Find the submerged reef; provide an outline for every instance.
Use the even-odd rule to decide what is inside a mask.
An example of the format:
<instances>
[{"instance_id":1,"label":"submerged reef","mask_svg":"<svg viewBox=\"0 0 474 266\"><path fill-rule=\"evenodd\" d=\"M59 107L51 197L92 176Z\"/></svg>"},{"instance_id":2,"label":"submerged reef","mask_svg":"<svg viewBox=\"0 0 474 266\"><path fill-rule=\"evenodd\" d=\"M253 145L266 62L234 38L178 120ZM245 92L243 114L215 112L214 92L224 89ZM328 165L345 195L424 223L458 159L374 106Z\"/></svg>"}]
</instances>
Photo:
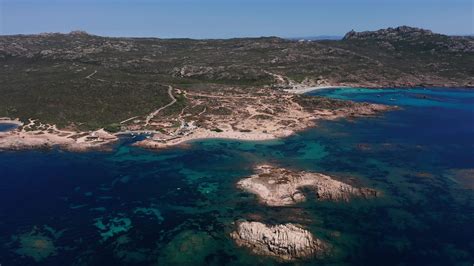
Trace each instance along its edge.
<instances>
[{"instance_id":1,"label":"submerged reef","mask_svg":"<svg viewBox=\"0 0 474 266\"><path fill-rule=\"evenodd\" d=\"M462 187L466 189L469 189L474 190L474 169L453 169L447 172L449 173L446 175L457 183Z\"/></svg>"},{"instance_id":2,"label":"submerged reef","mask_svg":"<svg viewBox=\"0 0 474 266\"><path fill-rule=\"evenodd\" d=\"M134 246L134 241L127 235L122 235L118 237L112 244L113 248L113 255L121 261L128 264L134 264L146 262L148 258L151 251L149 249L141 248Z\"/></svg>"},{"instance_id":3,"label":"submerged reef","mask_svg":"<svg viewBox=\"0 0 474 266\"><path fill-rule=\"evenodd\" d=\"M51 256L57 255L58 251L58 247L56 247L54 242L61 236L63 231L58 232L52 228L46 225L41 226L34 226L31 231L19 234L11 237L12 241L8 244L9 246L13 245L18 247L14 252L23 257L28 257L32 259L36 262L40 262L46 259Z\"/></svg>"},{"instance_id":4,"label":"submerged reef","mask_svg":"<svg viewBox=\"0 0 474 266\"><path fill-rule=\"evenodd\" d=\"M104 223L104 218L100 218L94 219L97 221L93 224L99 229L102 240L102 241L106 241L110 238L120 233L125 232L132 228L132 223L130 219L126 217L114 217L107 220L109 221Z\"/></svg>"},{"instance_id":5,"label":"submerged reef","mask_svg":"<svg viewBox=\"0 0 474 266\"><path fill-rule=\"evenodd\" d=\"M160 224L164 219L159 209L152 207L147 208L145 207L137 207L139 208L135 208L133 212L136 214L145 216L149 216L156 219Z\"/></svg>"},{"instance_id":6,"label":"submerged reef","mask_svg":"<svg viewBox=\"0 0 474 266\"><path fill-rule=\"evenodd\" d=\"M189 230L188 231L184 231L175 236L162 250L158 259L158 265L205 265L206 260L206 256L212 253L218 248L217 243L207 232Z\"/></svg>"}]
</instances>

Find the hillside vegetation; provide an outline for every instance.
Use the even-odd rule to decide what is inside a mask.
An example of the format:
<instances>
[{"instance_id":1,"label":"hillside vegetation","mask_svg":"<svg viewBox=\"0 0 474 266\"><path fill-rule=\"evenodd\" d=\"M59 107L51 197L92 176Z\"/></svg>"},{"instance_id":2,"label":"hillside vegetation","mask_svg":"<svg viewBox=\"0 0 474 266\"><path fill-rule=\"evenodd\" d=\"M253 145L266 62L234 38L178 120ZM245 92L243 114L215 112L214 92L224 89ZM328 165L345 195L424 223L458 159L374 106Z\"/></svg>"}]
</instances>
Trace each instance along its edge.
<instances>
[{"instance_id":1,"label":"hillside vegetation","mask_svg":"<svg viewBox=\"0 0 474 266\"><path fill-rule=\"evenodd\" d=\"M229 87L251 90L259 87L288 88L295 84L310 85L341 85L375 87L438 86L474 87L474 38L451 37L416 28L401 27L362 33L350 32L341 41L294 41L273 37L218 40L167 39L147 38L110 38L91 35L84 32L72 32L68 34L51 34L0 36L0 115L25 120L32 118L64 127L72 125L85 128L104 127L134 116L143 116L168 103L170 99L167 91L168 85L187 90L214 93ZM176 107L166 112L182 110ZM180 107L187 103L182 101Z\"/></svg>"}]
</instances>

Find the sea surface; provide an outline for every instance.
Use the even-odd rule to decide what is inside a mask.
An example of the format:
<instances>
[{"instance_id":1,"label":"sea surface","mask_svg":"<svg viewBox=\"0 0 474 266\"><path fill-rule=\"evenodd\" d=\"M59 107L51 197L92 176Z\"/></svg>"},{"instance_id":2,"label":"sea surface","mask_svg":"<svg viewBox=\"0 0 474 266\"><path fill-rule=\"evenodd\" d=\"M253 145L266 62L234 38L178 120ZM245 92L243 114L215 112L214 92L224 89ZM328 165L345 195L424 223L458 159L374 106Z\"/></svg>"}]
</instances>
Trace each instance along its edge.
<instances>
[{"instance_id":1,"label":"sea surface","mask_svg":"<svg viewBox=\"0 0 474 266\"><path fill-rule=\"evenodd\" d=\"M16 124L8 123L4 123L0 122L0 132L3 132L15 129L18 125Z\"/></svg>"},{"instance_id":2,"label":"sea surface","mask_svg":"<svg viewBox=\"0 0 474 266\"><path fill-rule=\"evenodd\" d=\"M377 117L320 122L318 126L285 139L262 142L247 142L223 140L196 141L176 148L159 151L150 151L130 146L134 138L125 138L109 152L72 153L56 150L0 152L0 265L279 265L278 260L253 255L247 250L236 246L229 236L238 220L254 220L272 224L293 222L303 225L317 237L330 244L331 252L328 256L298 263L305 265L473 265L474 259L474 91L465 89L414 89L335 89L316 91L311 94L343 99L381 103L400 106L400 110L388 112ZM238 180L251 174L253 166L261 163L272 164L293 169L326 173L359 185L374 188L382 192L382 197L367 200L357 199L348 202L320 202L310 195L306 202L290 207L267 207L259 204L254 196L238 190L235 185Z\"/></svg>"}]
</instances>

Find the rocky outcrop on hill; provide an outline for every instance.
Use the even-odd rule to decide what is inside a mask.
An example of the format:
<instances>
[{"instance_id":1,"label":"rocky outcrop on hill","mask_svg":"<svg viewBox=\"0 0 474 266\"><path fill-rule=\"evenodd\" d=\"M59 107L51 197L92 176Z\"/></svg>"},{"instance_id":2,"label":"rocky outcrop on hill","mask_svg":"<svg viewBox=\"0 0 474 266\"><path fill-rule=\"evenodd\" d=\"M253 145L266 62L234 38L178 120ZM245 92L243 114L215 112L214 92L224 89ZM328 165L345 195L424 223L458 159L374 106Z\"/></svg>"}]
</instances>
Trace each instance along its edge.
<instances>
[{"instance_id":1,"label":"rocky outcrop on hill","mask_svg":"<svg viewBox=\"0 0 474 266\"><path fill-rule=\"evenodd\" d=\"M42 59L67 60L78 60L81 62L89 62L104 63L104 65L110 64L110 61L115 61L114 57L109 54L129 52L134 49L134 41L126 39L119 39L103 37L92 35L84 31L72 31L66 34L58 33L43 33L35 35L22 35L2 36L0 39L0 55L3 55L3 59L10 58L22 58L38 60ZM105 61L103 55L109 53Z\"/></svg>"},{"instance_id":2,"label":"rocky outcrop on hill","mask_svg":"<svg viewBox=\"0 0 474 266\"><path fill-rule=\"evenodd\" d=\"M404 38L412 38L424 36L430 36L434 34L432 31L413 27L403 26L392 28L390 27L386 29L382 29L375 31L371 31L357 32L353 30L349 32L344 36L343 40L364 39L381 39L400 40Z\"/></svg>"},{"instance_id":3,"label":"rocky outcrop on hill","mask_svg":"<svg viewBox=\"0 0 474 266\"><path fill-rule=\"evenodd\" d=\"M230 236L236 241L237 245L248 248L255 254L262 255L272 256L284 261L291 261L300 259L309 258L319 255L323 255L328 250L328 245L316 238L308 231L290 223L272 226L269 226L259 222L239 222L235 231Z\"/></svg>"},{"instance_id":4,"label":"rocky outcrop on hill","mask_svg":"<svg viewBox=\"0 0 474 266\"><path fill-rule=\"evenodd\" d=\"M474 87L474 83L471 72L474 53L474 38L448 36L417 28L404 26L367 32L349 32L342 41L315 41L301 42L277 38L241 38L221 40L162 39L156 38L112 38L93 35L78 30L67 34L53 33L34 35L22 35L0 36L0 61L7 67L1 68L3 76L10 76L5 71L21 74L23 70L55 66L56 71L68 72L53 75L55 78L85 69L92 66L104 68L123 78L123 73L138 73L152 77L153 81L167 84L171 82L191 84L206 84L216 82L223 85L272 85L288 89L293 88L295 84L303 86L318 86L323 85L367 87L410 87L415 86Z\"/></svg>"},{"instance_id":5,"label":"rocky outcrop on hill","mask_svg":"<svg viewBox=\"0 0 474 266\"><path fill-rule=\"evenodd\" d=\"M356 32L353 30L346 34L343 39L345 41L351 41L355 40L360 41L376 41L379 46L386 49L394 51L397 50L407 50L407 48L420 51L421 52L427 51L433 54L437 52L445 51L452 53L457 52L470 53L474 52L474 39L470 37L452 37L440 34L433 33L432 31L413 27L403 26L399 26L401 27L382 29L375 31Z\"/></svg>"},{"instance_id":6,"label":"rocky outcrop on hill","mask_svg":"<svg viewBox=\"0 0 474 266\"><path fill-rule=\"evenodd\" d=\"M376 197L380 194L376 190L368 188L360 188L335 180L329 176L319 173L297 172L281 168L278 168L267 165L261 165L256 168L258 173L242 180L238 182L238 186L246 191L257 195L261 202L270 206L286 206L307 200L302 190L306 188L308 192L314 193L319 200L348 201L354 197L371 198Z\"/></svg>"}]
</instances>

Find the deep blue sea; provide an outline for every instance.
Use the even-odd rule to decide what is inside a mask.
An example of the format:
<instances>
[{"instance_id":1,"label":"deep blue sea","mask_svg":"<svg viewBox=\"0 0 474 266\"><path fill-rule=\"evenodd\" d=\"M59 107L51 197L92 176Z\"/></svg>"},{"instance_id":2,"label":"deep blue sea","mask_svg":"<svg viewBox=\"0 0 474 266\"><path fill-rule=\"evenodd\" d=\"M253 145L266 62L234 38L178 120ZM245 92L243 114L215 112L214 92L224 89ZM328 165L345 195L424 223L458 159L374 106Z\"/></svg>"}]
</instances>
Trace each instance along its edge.
<instances>
[{"instance_id":1,"label":"deep blue sea","mask_svg":"<svg viewBox=\"0 0 474 266\"><path fill-rule=\"evenodd\" d=\"M400 110L388 112L376 117L321 122L315 127L285 139L263 142L245 142L222 140L205 140L163 151L151 151L129 146L135 139L125 139L110 152L73 153L55 150L0 152L0 265L268 265L279 265L274 259L256 256L235 245L229 235L238 220L254 220L272 224L293 222L300 224L331 245L331 255L297 263L303 265L471 265L474 261L474 91L461 89L331 89L318 91L311 94L343 99L381 103L401 106ZM310 199L293 207L269 207L260 205L254 196L238 190L235 185L238 180L252 173L252 166L260 163L269 163L288 168L325 173L382 191L382 197L368 200L357 199L347 203L322 202Z\"/></svg>"}]
</instances>

